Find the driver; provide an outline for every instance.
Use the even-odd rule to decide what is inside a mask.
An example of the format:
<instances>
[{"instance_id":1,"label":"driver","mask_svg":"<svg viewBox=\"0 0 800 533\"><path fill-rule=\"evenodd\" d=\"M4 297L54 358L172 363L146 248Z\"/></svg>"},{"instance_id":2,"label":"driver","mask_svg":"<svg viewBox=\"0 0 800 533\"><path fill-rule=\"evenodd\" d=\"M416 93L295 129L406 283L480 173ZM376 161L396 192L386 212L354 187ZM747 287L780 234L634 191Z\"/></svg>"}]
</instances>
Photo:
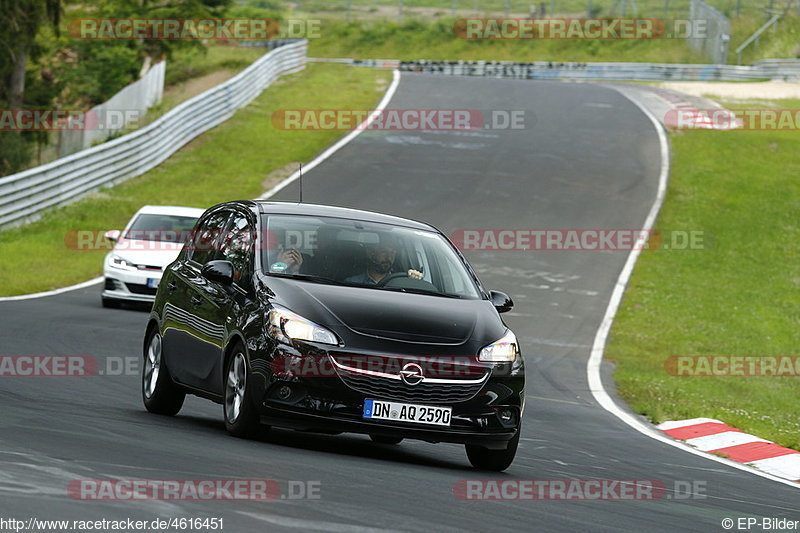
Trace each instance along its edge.
<instances>
[{"instance_id":1,"label":"driver","mask_svg":"<svg viewBox=\"0 0 800 533\"><path fill-rule=\"evenodd\" d=\"M379 243L367 245L365 250L367 261L366 271L360 274L355 275L343 280L348 283L367 285L379 285L390 273L396 257L396 242L394 237L389 235L381 235ZM414 279L423 279L423 274L416 270L410 269L407 273L408 277Z\"/></svg>"}]
</instances>

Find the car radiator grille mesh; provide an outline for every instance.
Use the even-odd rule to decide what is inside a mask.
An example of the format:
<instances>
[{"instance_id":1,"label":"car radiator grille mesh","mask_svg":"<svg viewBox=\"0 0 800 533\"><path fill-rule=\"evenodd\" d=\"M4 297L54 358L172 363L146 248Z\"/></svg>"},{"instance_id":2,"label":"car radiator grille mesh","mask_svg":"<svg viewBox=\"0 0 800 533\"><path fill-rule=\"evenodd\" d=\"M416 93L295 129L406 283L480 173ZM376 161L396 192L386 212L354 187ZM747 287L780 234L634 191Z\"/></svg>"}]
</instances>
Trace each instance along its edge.
<instances>
[{"instance_id":1,"label":"car radiator grille mesh","mask_svg":"<svg viewBox=\"0 0 800 533\"><path fill-rule=\"evenodd\" d=\"M455 380L445 383L430 383L423 382L413 385L408 385L400 380L376 376L356 375L349 373L340 373L340 377L347 386L356 391L380 399L426 403L454 403L467 401L476 396L486 382L485 380L460 384Z\"/></svg>"}]
</instances>

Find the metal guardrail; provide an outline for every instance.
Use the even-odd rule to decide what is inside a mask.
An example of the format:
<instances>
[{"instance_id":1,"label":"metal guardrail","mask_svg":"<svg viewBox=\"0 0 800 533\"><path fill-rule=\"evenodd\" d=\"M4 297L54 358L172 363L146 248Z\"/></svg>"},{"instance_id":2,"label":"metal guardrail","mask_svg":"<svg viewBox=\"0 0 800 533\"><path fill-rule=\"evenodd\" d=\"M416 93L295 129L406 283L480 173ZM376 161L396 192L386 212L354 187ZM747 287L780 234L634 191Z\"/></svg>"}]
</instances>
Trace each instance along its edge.
<instances>
[{"instance_id":1,"label":"metal guardrail","mask_svg":"<svg viewBox=\"0 0 800 533\"><path fill-rule=\"evenodd\" d=\"M532 62L528 63L473 61L434 61L421 60L397 62L397 68L403 71L462 76L476 76L523 79L575 79L617 81L748 81L764 79L772 79L790 81L800 80L800 60L764 60L750 66L692 64L671 64L616 62L574 63ZM388 65L390 60L381 60ZM351 63L358 66L358 60Z\"/></svg>"},{"instance_id":2,"label":"metal guardrail","mask_svg":"<svg viewBox=\"0 0 800 533\"><path fill-rule=\"evenodd\" d=\"M280 75L302 70L306 64L307 41L301 40L287 43L267 53L236 76L179 105L149 125L121 137L41 166L0 178L0 228L35 220L44 209L68 203L106 186L114 185L152 169L194 138L231 117L236 110L248 104Z\"/></svg>"}]
</instances>

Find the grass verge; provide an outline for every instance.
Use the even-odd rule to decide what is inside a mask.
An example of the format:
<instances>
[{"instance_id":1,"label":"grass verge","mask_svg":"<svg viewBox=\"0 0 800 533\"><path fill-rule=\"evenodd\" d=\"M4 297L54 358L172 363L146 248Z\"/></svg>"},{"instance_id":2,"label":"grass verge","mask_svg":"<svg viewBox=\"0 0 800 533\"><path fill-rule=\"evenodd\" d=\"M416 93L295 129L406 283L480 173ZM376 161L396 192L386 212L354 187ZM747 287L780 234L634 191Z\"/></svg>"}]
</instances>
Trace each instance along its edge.
<instances>
[{"instance_id":1,"label":"grass verge","mask_svg":"<svg viewBox=\"0 0 800 533\"><path fill-rule=\"evenodd\" d=\"M206 49L182 49L175 52L172 58L168 60L164 83L168 86L206 75L217 70L229 70L237 72L242 70L264 54L265 50L254 47L244 47L216 44L211 43Z\"/></svg>"},{"instance_id":2,"label":"grass verge","mask_svg":"<svg viewBox=\"0 0 800 533\"><path fill-rule=\"evenodd\" d=\"M673 134L673 168L667 195L656 228L704 231L705 249L645 251L641 254L616 319L605 357L616 364L615 375L620 395L636 411L657 422L698 417L718 418L733 426L788 447L800 450L800 377L678 377L667 374L664 360L675 355L799 355L800 339L800 199L800 156L797 151L797 132L738 131L732 132L690 131Z\"/></svg>"},{"instance_id":3,"label":"grass verge","mask_svg":"<svg viewBox=\"0 0 800 533\"><path fill-rule=\"evenodd\" d=\"M28 225L0 232L0 295L18 295L51 289L83 281L101 274L104 251L74 251L65 246L65 237L70 230L122 228L133 213L144 204L168 204L204 207L229 200L256 197L281 177L276 171L295 161L306 161L342 135L336 131L289 131L276 129L271 122L272 111L289 108L327 108L362 109L374 107L390 82L391 72L332 65L310 64L305 71L279 79L248 106L225 123L195 139L165 162L147 173L110 189L105 189L73 204L47 212L41 220Z\"/></svg>"},{"instance_id":4,"label":"grass verge","mask_svg":"<svg viewBox=\"0 0 800 533\"><path fill-rule=\"evenodd\" d=\"M418 59L441 60L489 60L526 62L531 61L628 61L682 63L704 63L704 57L691 49L684 40L676 39L641 40L559 40L551 39L529 40L467 40L459 38L454 34L453 25L456 19L449 18L431 22L416 19L412 19L400 24L392 22L370 21L346 22L326 19L320 29L320 38L309 39L309 57L343 57L411 60Z\"/></svg>"}]
</instances>

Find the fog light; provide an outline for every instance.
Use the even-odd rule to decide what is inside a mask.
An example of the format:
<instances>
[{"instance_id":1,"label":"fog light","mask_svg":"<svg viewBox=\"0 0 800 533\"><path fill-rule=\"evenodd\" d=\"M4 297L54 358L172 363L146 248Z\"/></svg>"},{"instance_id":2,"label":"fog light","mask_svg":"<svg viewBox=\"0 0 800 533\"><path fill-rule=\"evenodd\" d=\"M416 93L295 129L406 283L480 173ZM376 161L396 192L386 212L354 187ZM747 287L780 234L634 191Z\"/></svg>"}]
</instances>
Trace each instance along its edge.
<instances>
[{"instance_id":1,"label":"fog light","mask_svg":"<svg viewBox=\"0 0 800 533\"><path fill-rule=\"evenodd\" d=\"M513 413L512 411L507 409L504 409L499 411L498 415L500 419L503 423L508 423L512 421L513 417Z\"/></svg>"},{"instance_id":2,"label":"fog light","mask_svg":"<svg viewBox=\"0 0 800 533\"><path fill-rule=\"evenodd\" d=\"M286 385L283 385L278 389L277 394L278 399L282 400L286 400L291 396L292 392L292 388Z\"/></svg>"}]
</instances>

